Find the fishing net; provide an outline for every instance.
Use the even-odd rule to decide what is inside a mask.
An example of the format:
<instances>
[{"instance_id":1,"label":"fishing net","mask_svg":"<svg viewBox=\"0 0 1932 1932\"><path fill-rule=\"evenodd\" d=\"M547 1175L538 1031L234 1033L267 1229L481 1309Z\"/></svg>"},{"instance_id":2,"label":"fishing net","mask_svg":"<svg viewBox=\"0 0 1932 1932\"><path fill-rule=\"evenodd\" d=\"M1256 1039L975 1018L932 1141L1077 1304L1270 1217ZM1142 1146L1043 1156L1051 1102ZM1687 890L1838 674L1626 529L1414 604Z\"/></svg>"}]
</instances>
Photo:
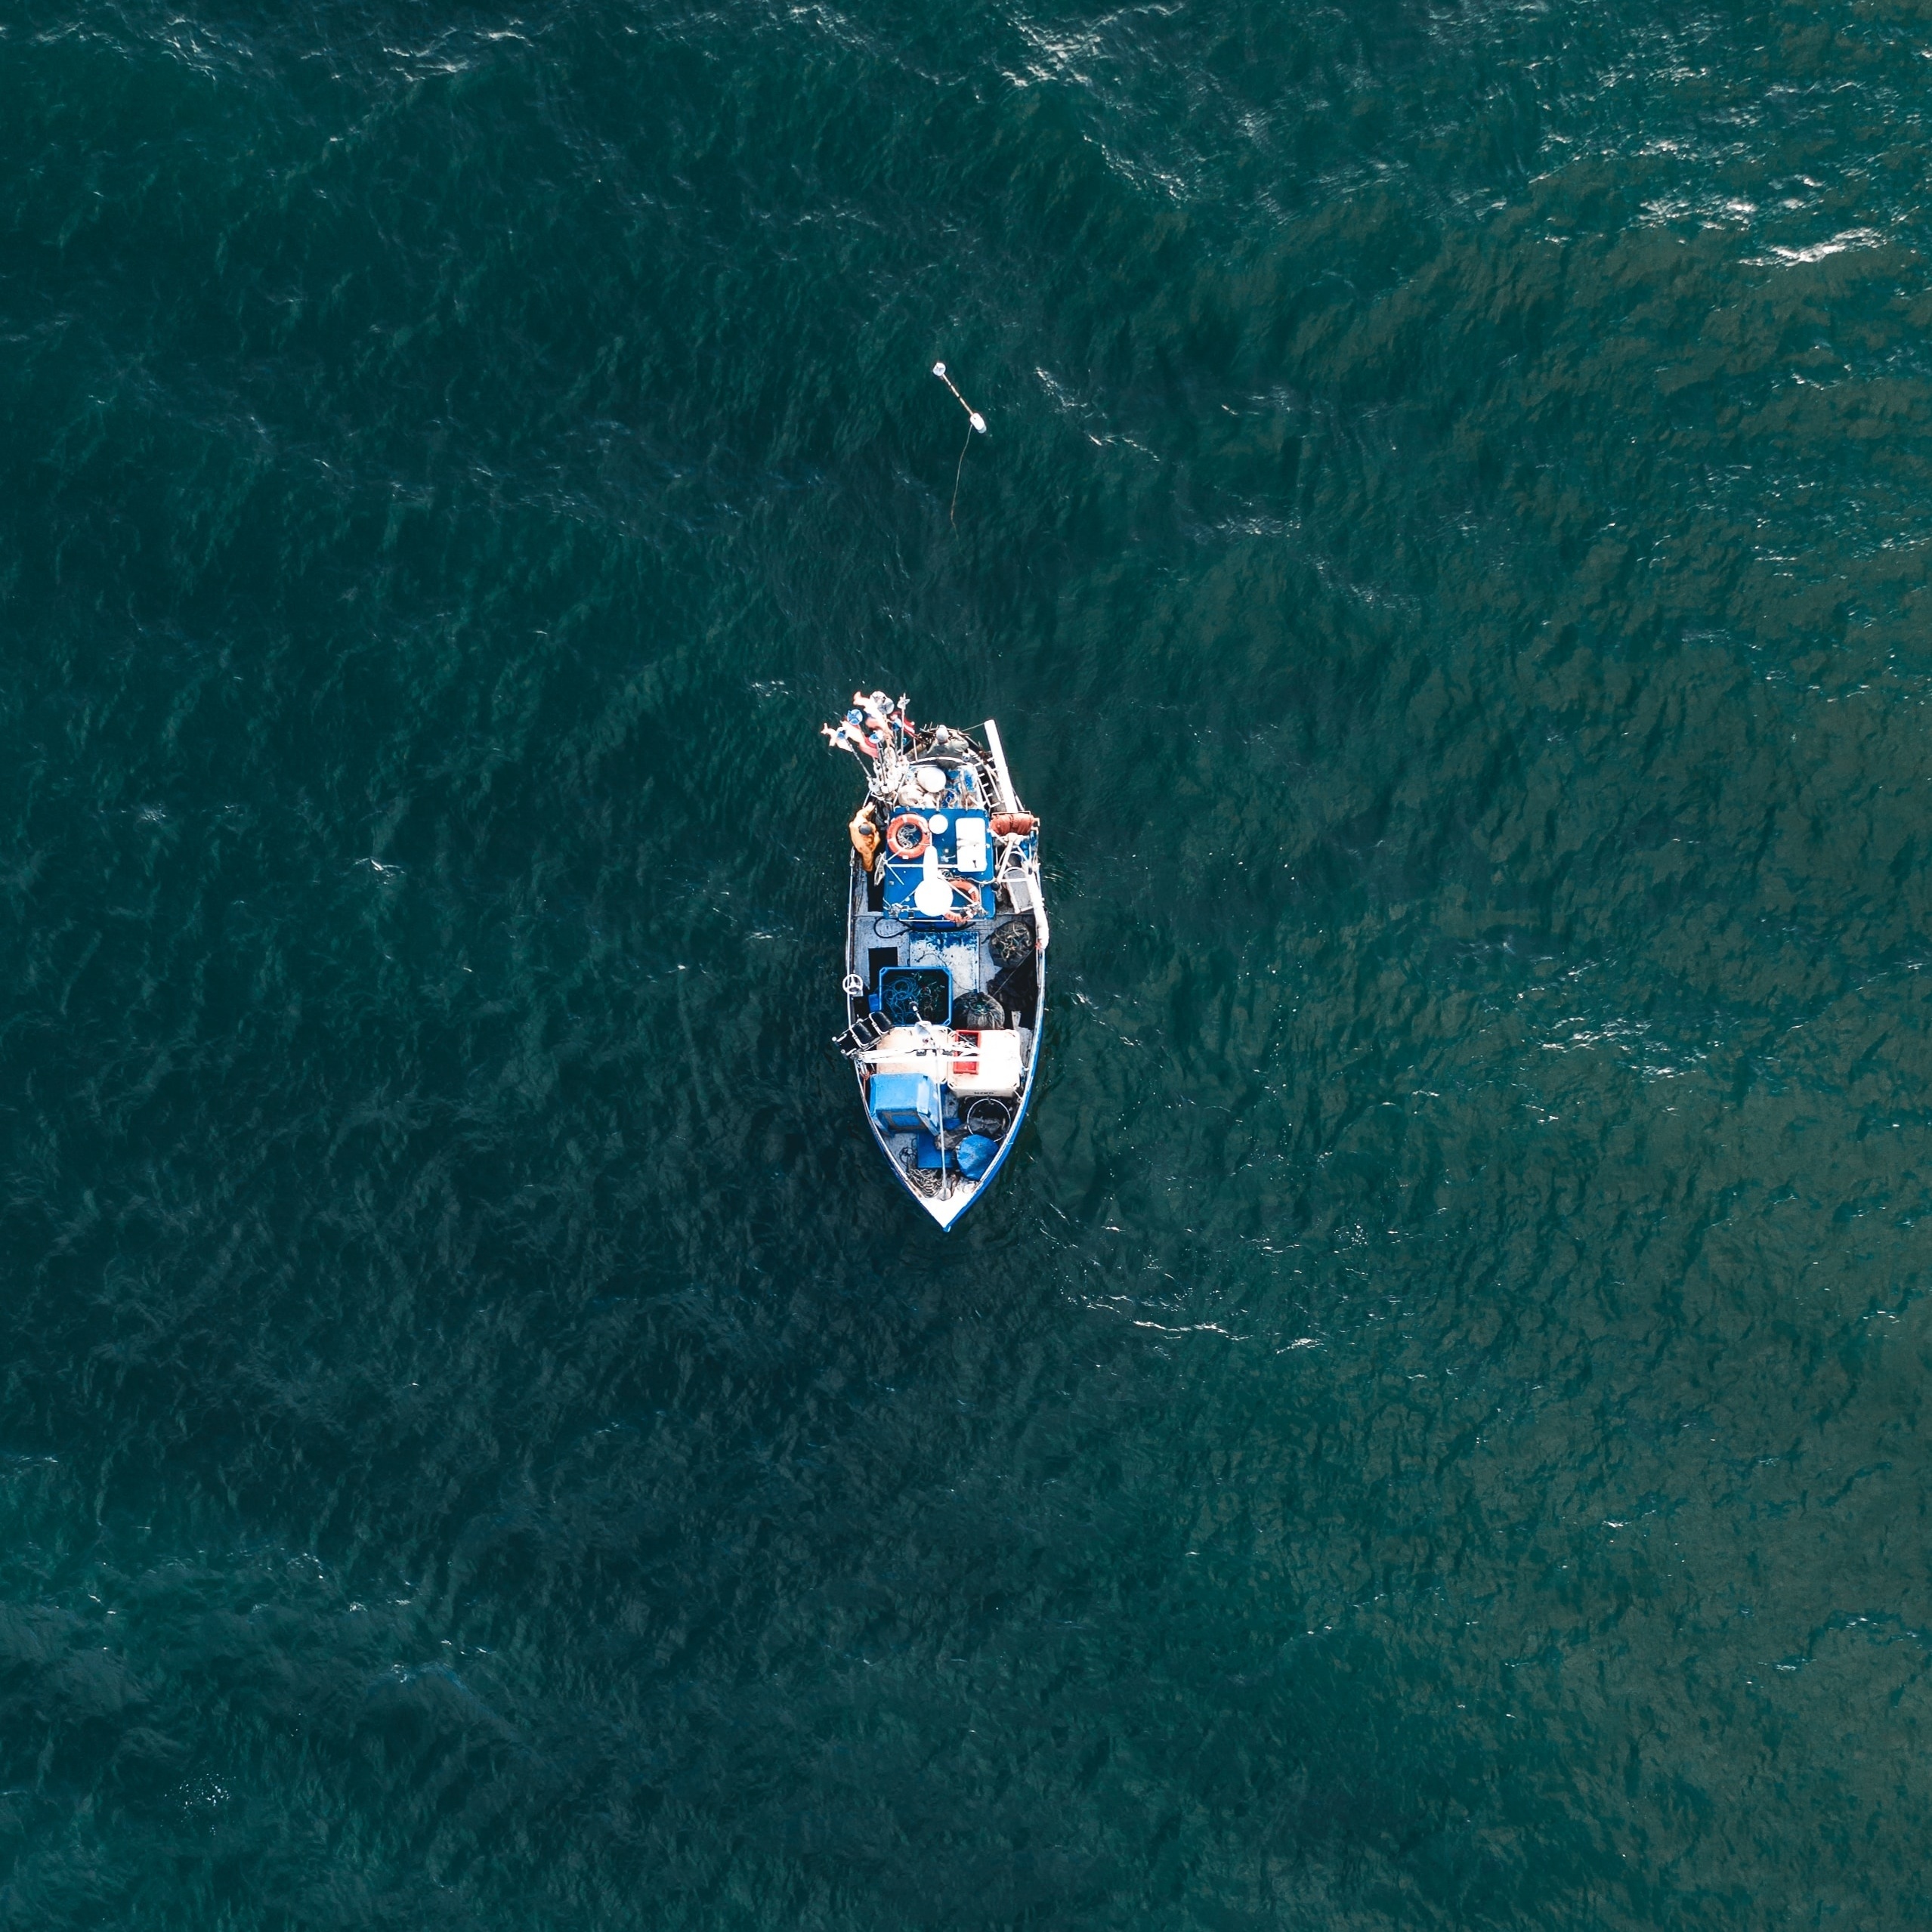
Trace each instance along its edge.
<instances>
[{"instance_id":1,"label":"fishing net","mask_svg":"<svg viewBox=\"0 0 1932 1932\"><path fill-rule=\"evenodd\" d=\"M981 990L970 990L959 995L953 1002L951 1025L957 1031L975 1031L1006 1028L1008 1021L1006 1009L1000 1003Z\"/></svg>"},{"instance_id":2,"label":"fishing net","mask_svg":"<svg viewBox=\"0 0 1932 1932\"><path fill-rule=\"evenodd\" d=\"M1011 967L1031 957L1034 950L1034 935L1031 920L1015 916L996 927L986 941L988 948L996 963L1004 967Z\"/></svg>"},{"instance_id":3,"label":"fishing net","mask_svg":"<svg viewBox=\"0 0 1932 1932\"><path fill-rule=\"evenodd\" d=\"M911 1026L922 1021L944 1025L948 1019L949 977L943 969L928 968L892 968L881 972L879 979L881 1009L895 1026Z\"/></svg>"}]
</instances>

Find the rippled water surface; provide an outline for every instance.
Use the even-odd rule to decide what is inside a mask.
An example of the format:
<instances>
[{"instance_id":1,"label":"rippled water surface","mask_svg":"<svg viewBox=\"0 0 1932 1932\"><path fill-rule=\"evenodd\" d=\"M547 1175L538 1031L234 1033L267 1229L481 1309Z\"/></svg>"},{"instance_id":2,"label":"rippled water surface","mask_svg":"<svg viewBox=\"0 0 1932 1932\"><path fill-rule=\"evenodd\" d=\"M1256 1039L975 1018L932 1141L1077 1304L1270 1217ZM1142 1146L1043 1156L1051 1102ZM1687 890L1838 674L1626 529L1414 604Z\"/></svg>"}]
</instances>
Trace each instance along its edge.
<instances>
[{"instance_id":1,"label":"rippled water surface","mask_svg":"<svg viewBox=\"0 0 1932 1932\"><path fill-rule=\"evenodd\" d=\"M181 11L141 0L19 0L0 36L0 1926L41 1928L1328 1928L1906 1926L1932 1917L1927 1434L1932 473L1931 32L1917 8L1409 4L1028 6L338 4ZM942 1239L882 1173L835 1056L844 829L857 781L815 727L861 681L962 722L995 713L1048 836L1056 967L1043 1092L993 1196ZM954 479L964 419L928 371L941 356L991 425Z\"/></svg>"}]
</instances>

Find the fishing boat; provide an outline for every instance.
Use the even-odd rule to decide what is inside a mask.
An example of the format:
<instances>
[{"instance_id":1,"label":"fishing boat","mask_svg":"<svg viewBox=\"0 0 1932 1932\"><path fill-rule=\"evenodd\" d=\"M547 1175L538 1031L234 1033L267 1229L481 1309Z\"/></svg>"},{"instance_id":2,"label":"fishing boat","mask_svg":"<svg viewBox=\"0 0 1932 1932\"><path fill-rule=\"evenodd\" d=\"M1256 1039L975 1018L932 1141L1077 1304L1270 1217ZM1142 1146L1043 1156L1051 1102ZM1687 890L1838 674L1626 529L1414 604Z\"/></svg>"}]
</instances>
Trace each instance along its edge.
<instances>
[{"instance_id":1,"label":"fishing boat","mask_svg":"<svg viewBox=\"0 0 1932 1932\"><path fill-rule=\"evenodd\" d=\"M855 694L852 709L823 733L834 748L852 753L864 771L867 796L849 827L851 849L845 978L848 1026L833 1043L855 1066L864 1118L898 1182L942 1229L950 1229L991 1185L1015 1142L1033 1093L1039 1059L1049 923L1040 883L1038 819L1024 808L1015 789L996 722L987 720L981 737L947 725L914 726L905 703L879 692Z\"/></svg>"}]
</instances>

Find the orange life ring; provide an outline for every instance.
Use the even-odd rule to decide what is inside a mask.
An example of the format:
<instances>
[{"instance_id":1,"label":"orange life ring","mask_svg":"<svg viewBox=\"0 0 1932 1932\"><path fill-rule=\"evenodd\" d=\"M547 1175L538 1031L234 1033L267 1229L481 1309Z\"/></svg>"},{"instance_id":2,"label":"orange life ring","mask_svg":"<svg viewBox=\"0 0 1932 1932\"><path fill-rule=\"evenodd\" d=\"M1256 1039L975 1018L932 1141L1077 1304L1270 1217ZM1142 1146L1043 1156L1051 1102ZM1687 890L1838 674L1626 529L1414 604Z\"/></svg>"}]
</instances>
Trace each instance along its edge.
<instances>
[{"instance_id":1,"label":"orange life ring","mask_svg":"<svg viewBox=\"0 0 1932 1932\"><path fill-rule=\"evenodd\" d=\"M983 901L979 886L975 883L956 879L950 882L954 894L964 894L968 904L963 907L957 904L944 915L948 923L957 926L966 925L983 913Z\"/></svg>"},{"instance_id":2,"label":"orange life ring","mask_svg":"<svg viewBox=\"0 0 1932 1932\"><path fill-rule=\"evenodd\" d=\"M931 844L931 835L925 819L909 812L892 818L886 828L886 838L888 851L893 858L908 861L922 857ZM902 842L901 830L910 833L914 842L910 844Z\"/></svg>"}]
</instances>

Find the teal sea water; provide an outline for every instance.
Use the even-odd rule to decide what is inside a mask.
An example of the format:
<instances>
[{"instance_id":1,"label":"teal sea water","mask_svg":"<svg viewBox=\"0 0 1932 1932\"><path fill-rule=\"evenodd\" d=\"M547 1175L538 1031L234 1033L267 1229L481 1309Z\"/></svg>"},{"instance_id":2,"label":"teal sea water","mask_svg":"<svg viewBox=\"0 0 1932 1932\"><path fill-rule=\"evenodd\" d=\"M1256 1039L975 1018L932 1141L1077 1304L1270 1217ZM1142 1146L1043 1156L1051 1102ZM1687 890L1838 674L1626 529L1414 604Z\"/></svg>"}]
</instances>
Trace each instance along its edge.
<instances>
[{"instance_id":1,"label":"teal sea water","mask_svg":"<svg viewBox=\"0 0 1932 1932\"><path fill-rule=\"evenodd\" d=\"M0 1927L898 1930L1893 1927L1932 1918L1932 1516L1928 1515L1932 861L1932 25L1909 5L1009 4L227 4L16 0L0 39ZM995 714L1047 834L1056 957L1043 1090L994 1195L941 1238L881 1170L835 1055L845 824L858 785L815 729L860 682L962 723ZM942 357L991 426L956 474L964 419L929 370Z\"/></svg>"}]
</instances>

